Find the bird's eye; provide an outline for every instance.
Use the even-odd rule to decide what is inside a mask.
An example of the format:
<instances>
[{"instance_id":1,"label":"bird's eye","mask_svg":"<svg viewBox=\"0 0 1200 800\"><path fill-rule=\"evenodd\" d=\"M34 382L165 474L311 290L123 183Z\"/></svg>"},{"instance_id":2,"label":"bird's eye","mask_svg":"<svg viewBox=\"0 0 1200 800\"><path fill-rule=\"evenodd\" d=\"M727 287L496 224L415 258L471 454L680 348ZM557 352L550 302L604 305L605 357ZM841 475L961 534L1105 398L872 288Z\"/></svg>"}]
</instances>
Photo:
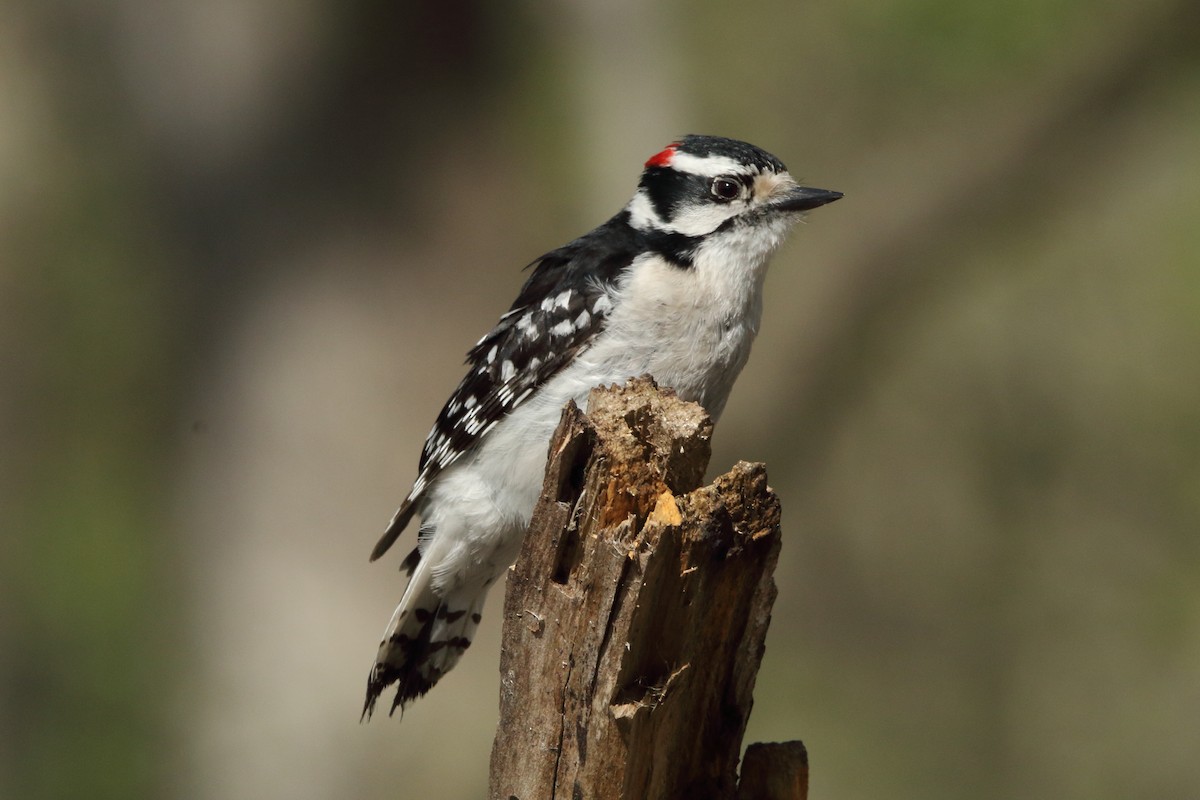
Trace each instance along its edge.
<instances>
[{"instance_id":1,"label":"bird's eye","mask_svg":"<svg viewBox=\"0 0 1200 800\"><path fill-rule=\"evenodd\" d=\"M740 185L735 181L725 177L717 177L710 183L710 191L713 197L718 200L724 202L728 202L737 198L740 193Z\"/></svg>"}]
</instances>

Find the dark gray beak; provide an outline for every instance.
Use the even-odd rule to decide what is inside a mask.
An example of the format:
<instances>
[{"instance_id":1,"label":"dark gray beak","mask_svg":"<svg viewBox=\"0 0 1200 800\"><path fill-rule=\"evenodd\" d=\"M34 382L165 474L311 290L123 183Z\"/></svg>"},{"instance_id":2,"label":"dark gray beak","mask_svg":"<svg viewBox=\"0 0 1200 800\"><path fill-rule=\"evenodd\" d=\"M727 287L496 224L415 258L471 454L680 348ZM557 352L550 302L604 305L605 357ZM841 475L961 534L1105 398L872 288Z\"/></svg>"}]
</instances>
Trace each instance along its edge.
<instances>
[{"instance_id":1,"label":"dark gray beak","mask_svg":"<svg viewBox=\"0 0 1200 800\"><path fill-rule=\"evenodd\" d=\"M843 197L842 192L806 187L795 187L770 204L775 209L787 211L805 211L819 207Z\"/></svg>"}]
</instances>

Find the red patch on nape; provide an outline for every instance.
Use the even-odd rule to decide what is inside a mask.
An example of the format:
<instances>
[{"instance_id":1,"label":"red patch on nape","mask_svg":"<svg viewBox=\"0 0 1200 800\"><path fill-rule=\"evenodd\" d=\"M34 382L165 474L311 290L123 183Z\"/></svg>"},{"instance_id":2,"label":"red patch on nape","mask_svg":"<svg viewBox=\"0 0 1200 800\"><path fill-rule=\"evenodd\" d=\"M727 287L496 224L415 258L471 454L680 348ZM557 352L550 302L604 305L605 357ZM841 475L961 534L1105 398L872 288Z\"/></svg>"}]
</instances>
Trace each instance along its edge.
<instances>
[{"instance_id":1,"label":"red patch on nape","mask_svg":"<svg viewBox=\"0 0 1200 800\"><path fill-rule=\"evenodd\" d=\"M658 167L667 167L674 156L678 143L672 143L663 150L650 158L645 163L645 168Z\"/></svg>"}]
</instances>

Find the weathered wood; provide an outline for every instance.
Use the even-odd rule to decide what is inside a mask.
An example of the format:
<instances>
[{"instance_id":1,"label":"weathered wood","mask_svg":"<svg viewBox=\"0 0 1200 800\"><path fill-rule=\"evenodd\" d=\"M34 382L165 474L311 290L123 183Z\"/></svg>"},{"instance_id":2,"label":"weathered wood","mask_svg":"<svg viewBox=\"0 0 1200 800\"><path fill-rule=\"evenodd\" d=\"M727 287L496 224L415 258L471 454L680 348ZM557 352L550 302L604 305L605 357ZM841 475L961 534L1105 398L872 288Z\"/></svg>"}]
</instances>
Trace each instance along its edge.
<instances>
[{"instance_id":1,"label":"weathered wood","mask_svg":"<svg viewBox=\"0 0 1200 800\"><path fill-rule=\"evenodd\" d=\"M492 754L490 794L499 800L549 800L553 798L735 798L737 764L775 591L771 575L778 555L780 507L761 464L740 463L708 486L700 487L710 454L711 421L697 405L682 402L644 378L619 389L593 391L587 416L569 406L551 445L545 484L519 559L508 577L501 662L501 718Z\"/></svg>"},{"instance_id":2,"label":"weathered wood","mask_svg":"<svg viewBox=\"0 0 1200 800\"><path fill-rule=\"evenodd\" d=\"M742 764L737 800L806 800L808 787L808 762L807 751L801 741L789 741L780 743L754 743L747 748Z\"/></svg>"}]
</instances>

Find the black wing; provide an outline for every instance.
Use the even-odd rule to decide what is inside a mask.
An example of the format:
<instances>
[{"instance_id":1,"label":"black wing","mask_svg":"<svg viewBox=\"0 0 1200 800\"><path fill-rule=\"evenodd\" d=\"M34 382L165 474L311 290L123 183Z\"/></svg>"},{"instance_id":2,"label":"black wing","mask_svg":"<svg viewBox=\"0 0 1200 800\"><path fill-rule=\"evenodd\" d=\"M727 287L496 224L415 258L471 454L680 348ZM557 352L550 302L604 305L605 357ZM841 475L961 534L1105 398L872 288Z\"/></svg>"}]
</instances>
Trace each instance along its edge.
<instances>
[{"instance_id":1,"label":"black wing","mask_svg":"<svg viewBox=\"0 0 1200 800\"><path fill-rule=\"evenodd\" d=\"M591 343L604 326L611 307L611 294L617 278L639 252L640 237L628 224L625 211L598 229L534 261L535 268L509 311L501 317L497 325L468 352L467 363L471 368L443 408L425 442L415 483L372 553L371 560L377 559L391 546L415 513L416 504L433 479L460 457L505 416L522 403Z\"/></svg>"}]
</instances>

